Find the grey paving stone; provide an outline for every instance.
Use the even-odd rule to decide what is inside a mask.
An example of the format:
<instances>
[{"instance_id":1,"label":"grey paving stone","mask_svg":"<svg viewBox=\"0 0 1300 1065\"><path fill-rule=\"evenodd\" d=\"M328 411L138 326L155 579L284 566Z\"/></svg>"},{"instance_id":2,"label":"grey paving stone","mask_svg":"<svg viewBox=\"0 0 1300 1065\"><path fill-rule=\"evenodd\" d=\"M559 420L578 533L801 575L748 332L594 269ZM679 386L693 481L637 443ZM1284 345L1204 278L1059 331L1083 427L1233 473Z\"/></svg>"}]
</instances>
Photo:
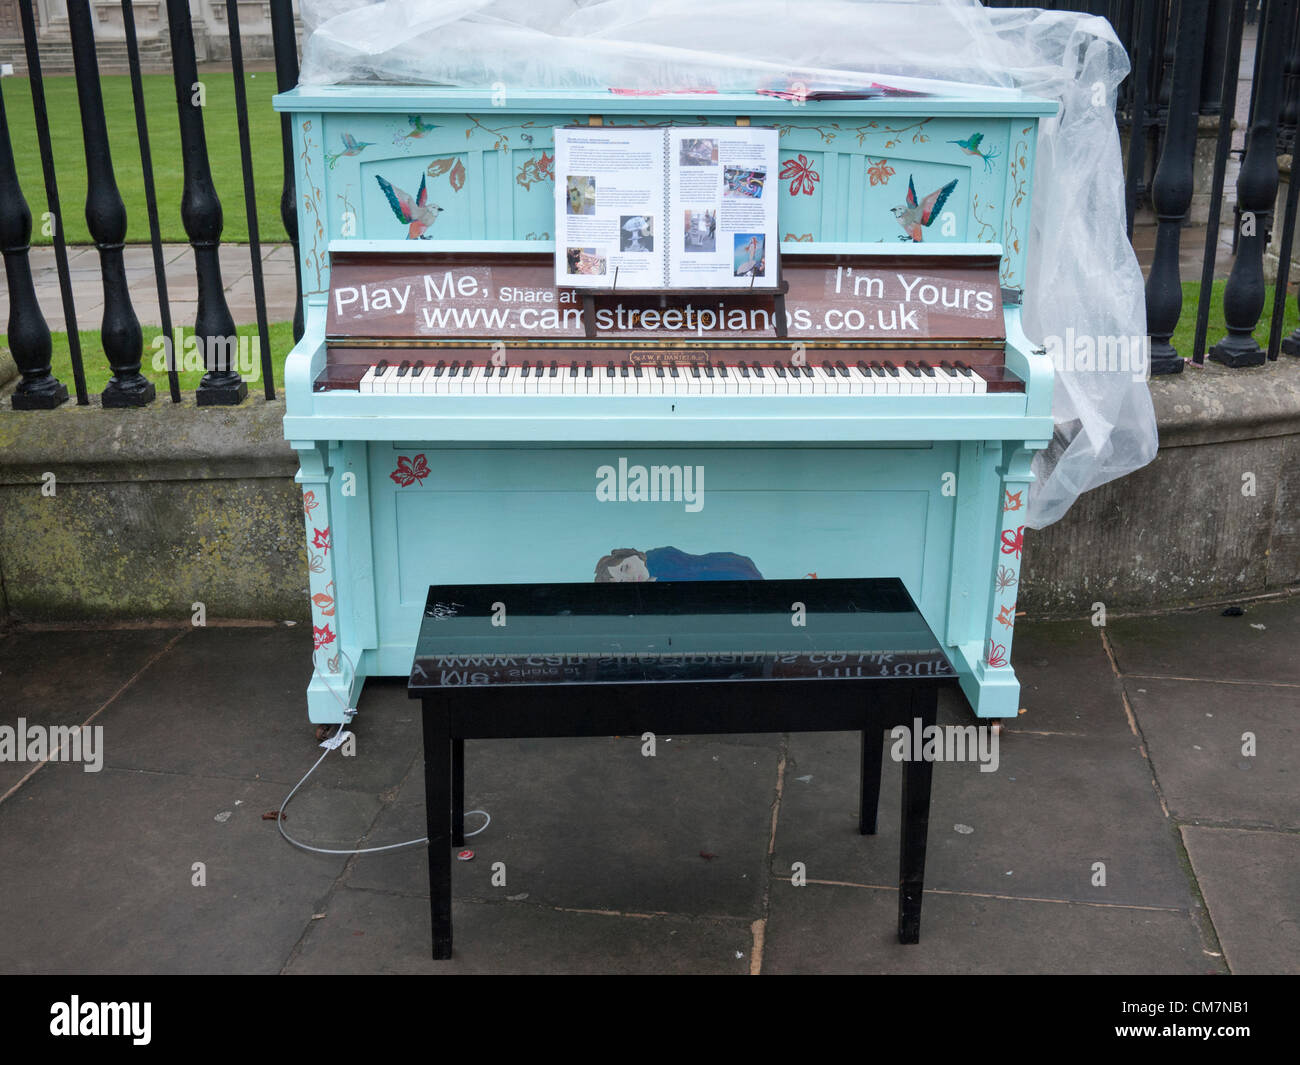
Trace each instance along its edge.
<instances>
[{"instance_id":1,"label":"grey paving stone","mask_svg":"<svg viewBox=\"0 0 1300 1065\"><path fill-rule=\"evenodd\" d=\"M1282 686L1250 685L1143 679L1130 679L1128 684L1135 715L1146 739L1156 776L1173 816L1180 820L1300 828L1300 689ZM1243 755L1247 731L1255 736L1255 756Z\"/></svg>"},{"instance_id":2,"label":"grey paving stone","mask_svg":"<svg viewBox=\"0 0 1300 1065\"><path fill-rule=\"evenodd\" d=\"M752 918L759 916L780 736L751 737L752 743L724 743L716 736L661 737L656 758L642 758L638 738L469 741L466 745L466 809L486 809L494 820L484 833L467 841L476 859L453 865L453 893L455 897L490 899L526 891L532 901L570 907ZM349 871L349 885L427 895L427 859L422 847L364 858ZM371 835L378 844L425 836L422 757L402 788L398 803L382 812ZM506 863L506 887L490 884L493 862ZM472 831L481 820L467 817L466 827Z\"/></svg>"},{"instance_id":3,"label":"grey paving stone","mask_svg":"<svg viewBox=\"0 0 1300 1065\"><path fill-rule=\"evenodd\" d=\"M21 716L29 725L66 726L82 724L179 633L174 629L122 629L98 631L47 631L14 633L0 639L0 725L15 726ZM33 768L26 762L0 761L0 796Z\"/></svg>"},{"instance_id":4,"label":"grey paving stone","mask_svg":"<svg viewBox=\"0 0 1300 1065\"><path fill-rule=\"evenodd\" d=\"M0 807L0 831L5 857L0 867L0 970L30 972L278 972L344 865L344 857L309 854L288 846L262 812L276 808L284 794L280 786L261 782L108 769L89 774L69 766L49 766ZM286 828L325 837L333 824L371 819L378 802L358 793L327 791L309 813L292 809ZM206 864L206 886L193 886L194 862Z\"/></svg>"},{"instance_id":5,"label":"grey paving stone","mask_svg":"<svg viewBox=\"0 0 1300 1065\"><path fill-rule=\"evenodd\" d=\"M925 893L919 944L903 945L897 942L897 895L895 891L808 884L800 889L774 879L762 961L762 973L872 973L1043 974L1086 973L1211 973L1223 971L1221 961L1205 955L1194 920L1184 912Z\"/></svg>"},{"instance_id":6,"label":"grey paving stone","mask_svg":"<svg viewBox=\"0 0 1300 1065\"><path fill-rule=\"evenodd\" d=\"M1296 655L1296 633L1300 631L1300 597L1244 604L1245 616L1222 617L1222 607L1151 617L1112 620L1106 629L1122 673L1246 681L1264 680L1300 684L1300 655Z\"/></svg>"},{"instance_id":7,"label":"grey paving stone","mask_svg":"<svg viewBox=\"0 0 1300 1065\"><path fill-rule=\"evenodd\" d=\"M748 973L752 940L749 922L569 912L534 903L532 899L498 903L454 903L453 908L453 958L435 963L430 956L430 918L427 899L343 888L330 899L324 918L313 921L298 951L284 970L289 973L426 973L450 975L472 973Z\"/></svg>"},{"instance_id":8,"label":"grey paving stone","mask_svg":"<svg viewBox=\"0 0 1300 1065\"><path fill-rule=\"evenodd\" d=\"M1194 904L1173 833L1161 810L1136 739L1003 734L997 772L982 773L974 762L935 764L925 886L1012 896L1189 908ZM896 887L898 878L901 765L891 759L887 738L877 835L861 836L857 830L859 756L857 734L792 734L777 829L773 874L788 879L793 862L804 861L809 879ZM1106 887L1093 886L1093 862L1105 862Z\"/></svg>"},{"instance_id":9,"label":"grey paving stone","mask_svg":"<svg viewBox=\"0 0 1300 1065\"><path fill-rule=\"evenodd\" d=\"M1234 973L1300 974L1300 834L1184 826L1182 834L1228 964Z\"/></svg>"},{"instance_id":10,"label":"grey paving stone","mask_svg":"<svg viewBox=\"0 0 1300 1065\"><path fill-rule=\"evenodd\" d=\"M1011 661L1022 686L1020 702L1025 712L1009 725L1010 729L1115 736L1131 733L1123 708L1120 685L1106 655L1099 631L1088 621L1066 621L1058 622L1023 622L1017 626Z\"/></svg>"},{"instance_id":11,"label":"grey paving stone","mask_svg":"<svg viewBox=\"0 0 1300 1065\"><path fill-rule=\"evenodd\" d=\"M154 669L149 671L103 715L107 764L124 769L219 776L276 783L288 791L322 754L307 716L305 692L310 673L310 633L303 627L210 627L196 630ZM304 788L304 792L332 786L378 794L400 783L418 748L417 718L402 688L369 684L358 712L356 757L332 753Z\"/></svg>"}]
</instances>

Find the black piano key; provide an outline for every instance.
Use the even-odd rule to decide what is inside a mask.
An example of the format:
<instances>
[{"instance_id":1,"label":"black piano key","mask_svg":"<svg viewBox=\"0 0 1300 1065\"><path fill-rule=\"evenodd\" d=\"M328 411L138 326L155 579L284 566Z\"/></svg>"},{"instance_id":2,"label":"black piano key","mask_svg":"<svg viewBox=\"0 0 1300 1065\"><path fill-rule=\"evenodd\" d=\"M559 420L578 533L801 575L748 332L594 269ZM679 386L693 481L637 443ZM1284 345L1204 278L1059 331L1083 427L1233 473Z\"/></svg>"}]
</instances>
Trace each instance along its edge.
<instances>
[{"instance_id":1,"label":"black piano key","mask_svg":"<svg viewBox=\"0 0 1300 1065\"><path fill-rule=\"evenodd\" d=\"M808 379L813 379L815 375L811 366L805 365L797 368L802 371L803 376Z\"/></svg>"},{"instance_id":2,"label":"black piano key","mask_svg":"<svg viewBox=\"0 0 1300 1065\"><path fill-rule=\"evenodd\" d=\"M747 363L742 360L739 363L739 367L743 378L748 378L751 376L750 369Z\"/></svg>"},{"instance_id":3,"label":"black piano key","mask_svg":"<svg viewBox=\"0 0 1300 1065\"><path fill-rule=\"evenodd\" d=\"M593 364L590 360L585 363L584 377L592 377L594 372L593 369Z\"/></svg>"},{"instance_id":4,"label":"black piano key","mask_svg":"<svg viewBox=\"0 0 1300 1065\"><path fill-rule=\"evenodd\" d=\"M474 364L473 361L467 360L463 365L461 373L462 378L466 378L470 376L474 368Z\"/></svg>"},{"instance_id":5,"label":"black piano key","mask_svg":"<svg viewBox=\"0 0 1300 1065\"><path fill-rule=\"evenodd\" d=\"M375 376L376 378L386 372L390 365L387 360L380 360L375 367Z\"/></svg>"},{"instance_id":6,"label":"black piano key","mask_svg":"<svg viewBox=\"0 0 1300 1065\"><path fill-rule=\"evenodd\" d=\"M907 371L915 376L920 376L920 371L914 361L907 360L904 367Z\"/></svg>"},{"instance_id":7,"label":"black piano key","mask_svg":"<svg viewBox=\"0 0 1300 1065\"><path fill-rule=\"evenodd\" d=\"M921 372L921 373L928 377L932 378L936 377L935 371L933 367L923 360L922 360L917 363Z\"/></svg>"},{"instance_id":8,"label":"black piano key","mask_svg":"<svg viewBox=\"0 0 1300 1065\"><path fill-rule=\"evenodd\" d=\"M425 364L423 360L418 360L412 365L411 372L412 376L418 375L425 369Z\"/></svg>"},{"instance_id":9,"label":"black piano key","mask_svg":"<svg viewBox=\"0 0 1300 1065\"><path fill-rule=\"evenodd\" d=\"M720 361L717 366L719 374L724 379L729 377L729 371L726 363Z\"/></svg>"},{"instance_id":10,"label":"black piano key","mask_svg":"<svg viewBox=\"0 0 1300 1065\"><path fill-rule=\"evenodd\" d=\"M886 373L893 377L899 377L900 375L896 366L888 360L885 360L883 364Z\"/></svg>"},{"instance_id":11,"label":"black piano key","mask_svg":"<svg viewBox=\"0 0 1300 1065\"><path fill-rule=\"evenodd\" d=\"M781 361L776 361L774 364L774 368L777 376L781 379L786 379L788 375L784 365Z\"/></svg>"},{"instance_id":12,"label":"black piano key","mask_svg":"<svg viewBox=\"0 0 1300 1065\"><path fill-rule=\"evenodd\" d=\"M949 374L955 373L955 369L951 363L947 360L942 360L939 367Z\"/></svg>"},{"instance_id":13,"label":"black piano key","mask_svg":"<svg viewBox=\"0 0 1300 1065\"><path fill-rule=\"evenodd\" d=\"M975 375L973 370L962 361L956 361L955 364L957 370L965 376L973 378Z\"/></svg>"},{"instance_id":14,"label":"black piano key","mask_svg":"<svg viewBox=\"0 0 1300 1065\"><path fill-rule=\"evenodd\" d=\"M835 366L837 372L842 378L846 378L850 375L847 367L843 361L836 361Z\"/></svg>"},{"instance_id":15,"label":"black piano key","mask_svg":"<svg viewBox=\"0 0 1300 1065\"><path fill-rule=\"evenodd\" d=\"M629 376L629 363L625 361L621 363L620 370L620 376L625 378Z\"/></svg>"},{"instance_id":16,"label":"black piano key","mask_svg":"<svg viewBox=\"0 0 1300 1065\"><path fill-rule=\"evenodd\" d=\"M643 376L643 368L641 364L637 364L633 366L633 373L635 377L640 378Z\"/></svg>"},{"instance_id":17,"label":"black piano key","mask_svg":"<svg viewBox=\"0 0 1300 1065\"><path fill-rule=\"evenodd\" d=\"M705 364L704 371L706 376L711 379L715 377L715 367L711 364Z\"/></svg>"},{"instance_id":18,"label":"black piano key","mask_svg":"<svg viewBox=\"0 0 1300 1065\"><path fill-rule=\"evenodd\" d=\"M446 366L445 361L441 360L435 366L432 375L435 377L440 377L444 373Z\"/></svg>"},{"instance_id":19,"label":"black piano key","mask_svg":"<svg viewBox=\"0 0 1300 1065\"><path fill-rule=\"evenodd\" d=\"M396 375L396 377L404 377L410 371L410 364L409 360L403 360L399 365Z\"/></svg>"},{"instance_id":20,"label":"black piano key","mask_svg":"<svg viewBox=\"0 0 1300 1065\"><path fill-rule=\"evenodd\" d=\"M763 379L766 376L764 368L761 363L756 360L752 363L752 368L756 376Z\"/></svg>"},{"instance_id":21,"label":"black piano key","mask_svg":"<svg viewBox=\"0 0 1300 1065\"><path fill-rule=\"evenodd\" d=\"M494 370L497 369L492 364L488 364L485 369L484 378L487 379L491 378L494 374Z\"/></svg>"},{"instance_id":22,"label":"black piano key","mask_svg":"<svg viewBox=\"0 0 1300 1065\"><path fill-rule=\"evenodd\" d=\"M461 363L456 359L449 368L448 377L451 378L457 376Z\"/></svg>"},{"instance_id":23,"label":"black piano key","mask_svg":"<svg viewBox=\"0 0 1300 1065\"><path fill-rule=\"evenodd\" d=\"M871 369L863 360L857 360L856 367L860 374L866 377L873 377Z\"/></svg>"},{"instance_id":24,"label":"black piano key","mask_svg":"<svg viewBox=\"0 0 1300 1065\"><path fill-rule=\"evenodd\" d=\"M661 378L665 377L665 372L663 364L656 364L655 371L656 377Z\"/></svg>"},{"instance_id":25,"label":"black piano key","mask_svg":"<svg viewBox=\"0 0 1300 1065\"><path fill-rule=\"evenodd\" d=\"M699 363L692 363L690 368L692 377L699 379L701 375L701 369Z\"/></svg>"},{"instance_id":26,"label":"black piano key","mask_svg":"<svg viewBox=\"0 0 1300 1065\"><path fill-rule=\"evenodd\" d=\"M578 365L576 361L572 361L570 368L570 377L578 377Z\"/></svg>"},{"instance_id":27,"label":"black piano key","mask_svg":"<svg viewBox=\"0 0 1300 1065\"><path fill-rule=\"evenodd\" d=\"M830 361L825 359L822 364L822 369L827 376L833 378L835 375L835 371Z\"/></svg>"},{"instance_id":28,"label":"black piano key","mask_svg":"<svg viewBox=\"0 0 1300 1065\"><path fill-rule=\"evenodd\" d=\"M616 371L614 362L612 360L607 362L607 376L611 378L615 376Z\"/></svg>"},{"instance_id":29,"label":"black piano key","mask_svg":"<svg viewBox=\"0 0 1300 1065\"><path fill-rule=\"evenodd\" d=\"M679 366L674 363L669 366L670 377L677 378L680 376Z\"/></svg>"},{"instance_id":30,"label":"black piano key","mask_svg":"<svg viewBox=\"0 0 1300 1065\"><path fill-rule=\"evenodd\" d=\"M553 378L558 376L558 368L557 361L553 360L550 365L549 372L549 376Z\"/></svg>"}]
</instances>

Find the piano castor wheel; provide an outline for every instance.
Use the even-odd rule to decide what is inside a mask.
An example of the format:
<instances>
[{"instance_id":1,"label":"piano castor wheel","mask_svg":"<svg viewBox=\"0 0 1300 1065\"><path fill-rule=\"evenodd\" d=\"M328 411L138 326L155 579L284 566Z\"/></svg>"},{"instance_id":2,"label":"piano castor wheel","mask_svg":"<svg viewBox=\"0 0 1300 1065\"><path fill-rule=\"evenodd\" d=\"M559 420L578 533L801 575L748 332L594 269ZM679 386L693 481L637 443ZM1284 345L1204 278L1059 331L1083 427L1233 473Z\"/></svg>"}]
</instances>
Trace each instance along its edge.
<instances>
[{"instance_id":1,"label":"piano castor wheel","mask_svg":"<svg viewBox=\"0 0 1300 1065\"><path fill-rule=\"evenodd\" d=\"M335 735L341 726L334 724L321 724L316 727L315 732L315 737L318 742L322 742L331 738Z\"/></svg>"}]
</instances>

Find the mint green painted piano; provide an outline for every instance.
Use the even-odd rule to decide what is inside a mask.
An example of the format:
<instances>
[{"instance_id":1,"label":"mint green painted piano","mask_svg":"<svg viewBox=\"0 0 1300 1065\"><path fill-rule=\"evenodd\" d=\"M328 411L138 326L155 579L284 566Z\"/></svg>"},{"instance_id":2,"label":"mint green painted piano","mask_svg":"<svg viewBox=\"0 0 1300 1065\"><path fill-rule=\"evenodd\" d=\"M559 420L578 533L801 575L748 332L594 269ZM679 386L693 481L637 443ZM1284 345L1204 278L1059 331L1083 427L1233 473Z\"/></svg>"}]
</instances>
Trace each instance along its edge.
<instances>
[{"instance_id":1,"label":"mint green painted piano","mask_svg":"<svg viewBox=\"0 0 1300 1065\"><path fill-rule=\"evenodd\" d=\"M414 86L299 88L274 98L294 128L305 333L287 360L285 435L300 455L315 652L307 703L312 722L341 722L369 676L409 676L422 609L430 584L900 576L953 663L970 704L981 718L1015 717L1020 689L1010 662L1031 456L1052 439L1050 359L1020 328L1037 123L1056 105L1003 92L980 98L917 97L796 103L756 94L658 95L490 93ZM780 134L778 197L785 307L770 296L695 297L695 316L710 299L747 310L733 330L666 329L593 332L590 305L553 285L555 126L775 125ZM692 301L691 297L629 297L644 324ZM907 214L913 200L949 189L924 225ZM907 334L882 332L886 305L908 322Z\"/></svg>"}]
</instances>

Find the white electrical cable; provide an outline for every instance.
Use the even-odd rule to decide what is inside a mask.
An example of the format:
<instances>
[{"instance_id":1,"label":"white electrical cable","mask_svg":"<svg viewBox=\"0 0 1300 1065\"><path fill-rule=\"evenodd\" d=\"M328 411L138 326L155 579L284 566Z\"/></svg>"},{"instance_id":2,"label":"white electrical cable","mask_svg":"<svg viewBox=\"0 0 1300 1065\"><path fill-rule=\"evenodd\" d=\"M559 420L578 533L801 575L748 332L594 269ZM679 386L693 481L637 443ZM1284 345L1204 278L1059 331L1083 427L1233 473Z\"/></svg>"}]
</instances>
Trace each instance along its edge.
<instances>
[{"instance_id":1,"label":"white electrical cable","mask_svg":"<svg viewBox=\"0 0 1300 1065\"><path fill-rule=\"evenodd\" d=\"M285 812L295 794L329 754L341 744L343 736L343 726L350 722L357 712L355 708L348 707L327 682L325 687L344 708L345 720L338 734L321 745L327 749L288 794L281 805L276 821L281 835L291 844L301 849L315 853L352 855L382 852L429 843L428 837L380 846L351 849L323 848L301 842L290 836L284 828ZM490 815L485 810L471 810L465 814L481 814L486 820L476 831L464 833L465 839L477 835L484 831L492 821ZM339 653L347 662L349 669L354 667L341 648ZM313 665L316 666L315 653L312 654Z\"/></svg>"}]
</instances>

